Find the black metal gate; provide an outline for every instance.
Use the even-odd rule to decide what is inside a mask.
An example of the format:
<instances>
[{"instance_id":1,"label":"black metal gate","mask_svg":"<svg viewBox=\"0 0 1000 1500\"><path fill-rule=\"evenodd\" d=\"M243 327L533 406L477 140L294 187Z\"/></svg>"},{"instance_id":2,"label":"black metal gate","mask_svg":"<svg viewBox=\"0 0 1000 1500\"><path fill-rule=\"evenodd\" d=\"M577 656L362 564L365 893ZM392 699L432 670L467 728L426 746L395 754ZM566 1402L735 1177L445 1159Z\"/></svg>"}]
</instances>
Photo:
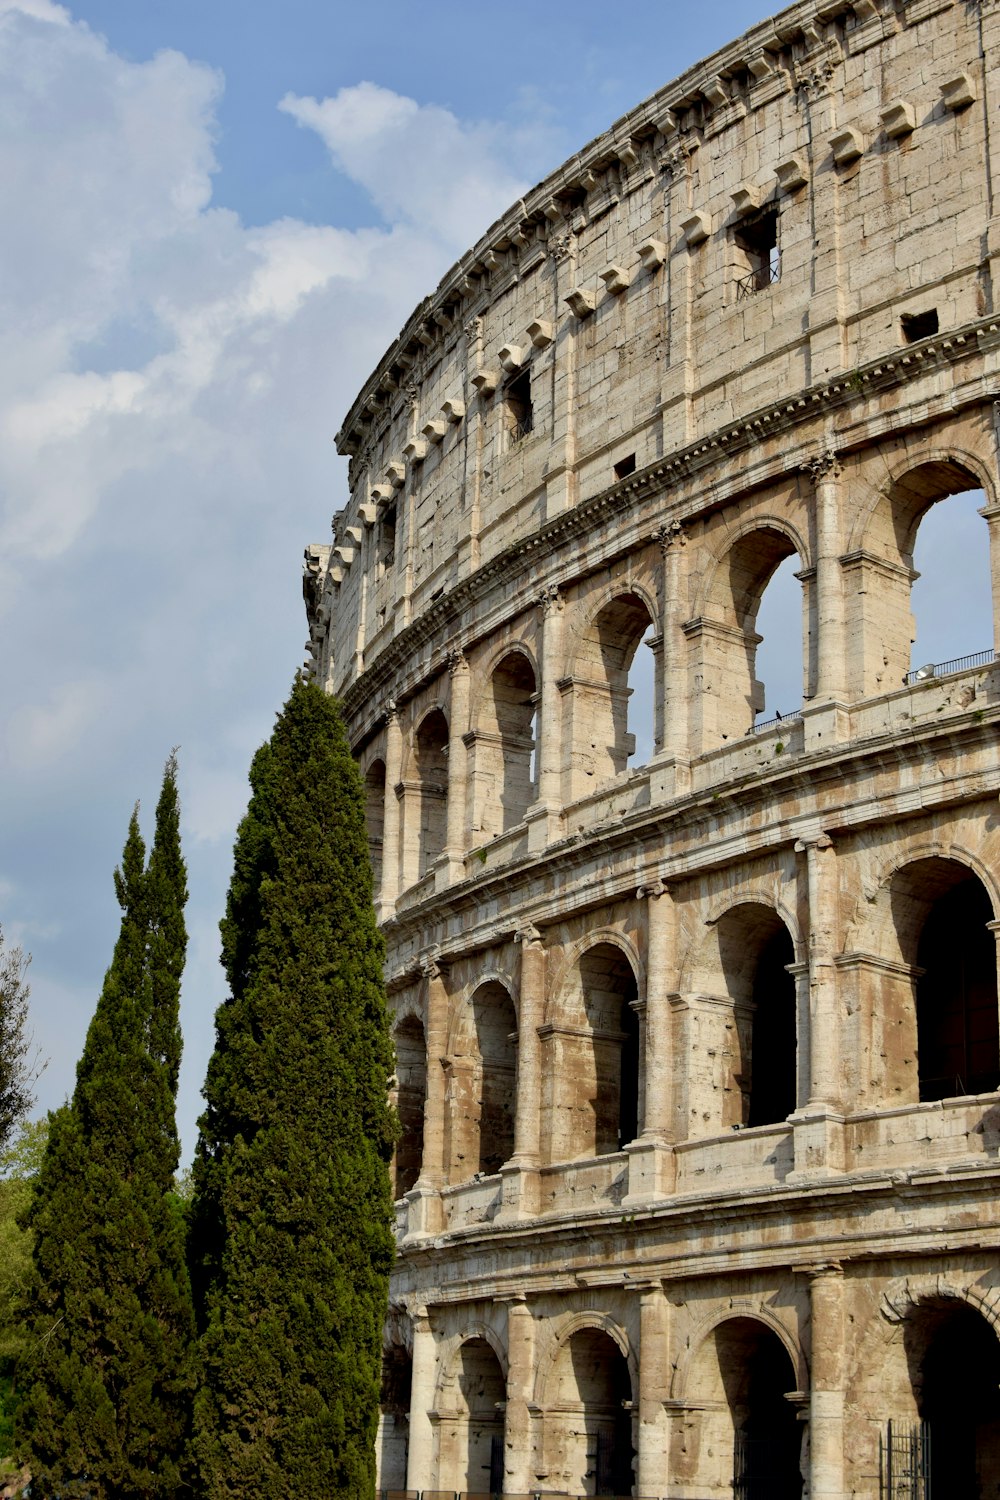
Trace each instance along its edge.
<instances>
[{"instance_id":1,"label":"black metal gate","mask_svg":"<svg viewBox=\"0 0 1000 1500\"><path fill-rule=\"evenodd\" d=\"M504 1488L504 1442L502 1436L494 1435L491 1439L490 1468L490 1479L489 1486L491 1495L500 1496Z\"/></svg>"},{"instance_id":2,"label":"black metal gate","mask_svg":"<svg viewBox=\"0 0 1000 1500\"><path fill-rule=\"evenodd\" d=\"M801 1493L801 1476L795 1456L785 1437L752 1436L738 1430L735 1434L734 1455L734 1500L796 1500Z\"/></svg>"},{"instance_id":3,"label":"black metal gate","mask_svg":"<svg viewBox=\"0 0 1000 1500\"><path fill-rule=\"evenodd\" d=\"M895 1423L890 1420L879 1438L879 1466L880 1500L931 1500L931 1437L929 1423Z\"/></svg>"}]
</instances>

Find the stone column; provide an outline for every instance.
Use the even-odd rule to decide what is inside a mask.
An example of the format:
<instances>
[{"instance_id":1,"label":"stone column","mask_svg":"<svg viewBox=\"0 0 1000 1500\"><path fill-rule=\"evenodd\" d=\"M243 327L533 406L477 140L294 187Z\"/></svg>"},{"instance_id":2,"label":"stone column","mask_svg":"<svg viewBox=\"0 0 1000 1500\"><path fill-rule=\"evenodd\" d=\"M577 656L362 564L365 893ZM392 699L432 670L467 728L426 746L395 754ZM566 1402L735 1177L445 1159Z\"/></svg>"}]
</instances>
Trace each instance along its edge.
<instances>
[{"instance_id":1,"label":"stone column","mask_svg":"<svg viewBox=\"0 0 1000 1500\"><path fill-rule=\"evenodd\" d=\"M507 1332L508 1366L504 1440L505 1445L504 1490L512 1494L526 1494L534 1487L532 1418L530 1410L533 1393L535 1338L534 1318L524 1296L519 1296L507 1302Z\"/></svg>"},{"instance_id":2,"label":"stone column","mask_svg":"<svg viewBox=\"0 0 1000 1500\"><path fill-rule=\"evenodd\" d=\"M843 548L841 535L839 481L842 469L835 453L826 451L803 466L803 471L810 476L814 492L813 559L816 571L815 588L816 592L815 617L817 630L812 687L814 702L841 701L845 695L846 651L842 565L840 560Z\"/></svg>"},{"instance_id":3,"label":"stone column","mask_svg":"<svg viewBox=\"0 0 1000 1500\"><path fill-rule=\"evenodd\" d=\"M643 1496L666 1495L669 1487L669 1419L664 1404L669 1395L670 1366L668 1357L669 1307L661 1283L654 1282L640 1287L639 1416L637 1493Z\"/></svg>"},{"instance_id":4,"label":"stone column","mask_svg":"<svg viewBox=\"0 0 1000 1500\"><path fill-rule=\"evenodd\" d=\"M833 959L834 935L838 909L836 853L829 836L822 834L795 842L795 853L805 854L808 892L808 1036L797 1041L808 1060L809 1082L808 1103L796 1112L795 1137L795 1172L811 1174L842 1170L842 1117L837 1113L840 1103L841 1026L838 1011L837 977Z\"/></svg>"},{"instance_id":5,"label":"stone column","mask_svg":"<svg viewBox=\"0 0 1000 1500\"><path fill-rule=\"evenodd\" d=\"M690 756L688 716L688 641L682 630L686 601L686 532L679 521L660 527L656 534L663 558L661 573L661 682L660 695L663 707L662 748L666 755L686 762Z\"/></svg>"},{"instance_id":6,"label":"stone column","mask_svg":"<svg viewBox=\"0 0 1000 1500\"><path fill-rule=\"evenodd\" d=\"M445 1066L446 1058L449 1000L444 977L445 966L433 951L421 958L421 974L427 985L426 1026L427 1063L422 1164L418 1180L407 1197L411 1205L409 1220L410 1234L436 1234L443 1225L441 1194L446 1179L445 1146L445 1119L447 1076Z\"/></svg>"},{"instance_id":7,"label":"stone column","mask_svg":"<svg viewBox=\"0 0 1000 1500\"><path fill-rule=\"evenodd\" d=\"M540 1140L541 1047L538 1031L544 1016L545 990L545 951L538 929L529 925L517 932L521 950L518 1013L518 1045L515 1112L515 1143L513 1156L501 1169L503 1189L500 1219L527 1218L538 1211Z\"/></svg>"},{"instance_id":8,"label":"stone column","mask_svg":"<svg viewBox=\"0 0 1000 1500\"><path fill-rule=\"evenodd\" d=\"M401 775L402 736L396 704L390 700L387 708L386 723L386 738L382 878L379 900L379 920L384 922L394 914L395 904L399 889L400 861L400 801L398 789Z\"/></svg>"},{"instance_id":9,"label":"stone column","mask_svg":"<svg viewBox=\"0 0 1000 1500\"><path fill-rule=\"evenodd\" d=\"M542 619L540 665L537 766L538 770L538 799L527 815L529 830L529 849L534 852L545 847L551 838L558 837L561 830L563 794L562 781L563 758L562 745L562 695L558 683L562 664L563 598L557 585L545 586L538 598L538 610Z\"/></svg>"},{"instance_id":10,"label":"stone column","mask_svg":"<svg viewBox=\"0 0 1000 1500\"><path fill-rule=\"evenodd\" d=\"M838 1263L830 1263L810 1268L811 1342L810 1455L809 1500L844 1500L844 1346L845 1328L843 1271Z\"/></svg>"},{"instance_id":11,"label":"stone column","mask_svg":"<svg viewBox=\"0 0 1000 1500\"><path fill-rule=\"evenodd\" d=\"M427 1309L421 1306L412 1310L413 1344L407 1472L407 1488L418 1491L430 1487L434 1481L434 1432L430 1414L434 1410L437 1360L433 1334Z\"/></svg>"},{"instance_id":12,"label":"stone column","mask_svg":"<svg viewBox=\"0 0 1000 1500\"><path fill-rule=\"evenodd\" d=\"M992 647L995 651L1000 652L1000 505L987 505L980 509L979 513L986 521L988 527L990 559L993 629ZM998 454L997 466L1000 470L1000 401L994 401L993 406L994 425Z\"/></svg>"},{"instance_id":13,"label":"stone column","mask_svg":"<svg viewBox=\"0 0 1000 1500\"><path fill-rule=\"evenodd\" d=\"M464 738L468 729L470 682L469 664L461 650L449 653L450 684L446 850L446 868L444 872L448 884L463 879L465 870L464 859L467 848L468 828L467 805L468 753Z\"/></svg>"},{"instance_id":14,"label":"stone column","mask_svg":"<svg viewBox=\"0 0 1000 1500\"><path fill-rule=\"evenodd\" d=\"M643 1058L644 1108L639 1139L627 1148L629 1162L628 1201L664 1195L674 1187L673 1129L674 1067L672 1040L672 1014L668 996L676 990L676 916L668 887L660 879L638 889L637 899L646 901L647 926L645 1020Z\"/></svg>"}]
</instances>

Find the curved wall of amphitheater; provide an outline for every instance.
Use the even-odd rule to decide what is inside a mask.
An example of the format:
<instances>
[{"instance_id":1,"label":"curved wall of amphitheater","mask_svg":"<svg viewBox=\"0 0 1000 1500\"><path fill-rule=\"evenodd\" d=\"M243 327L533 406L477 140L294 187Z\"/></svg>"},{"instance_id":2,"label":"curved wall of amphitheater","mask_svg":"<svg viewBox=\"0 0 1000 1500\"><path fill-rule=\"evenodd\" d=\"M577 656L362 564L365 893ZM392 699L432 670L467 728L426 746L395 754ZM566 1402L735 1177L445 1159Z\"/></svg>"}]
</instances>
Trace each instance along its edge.
<instances>
[{"instance_id":1,"label":"curved wall of amphitheater","mask_svg":"<svg viewBox=\"0 0 1000 1500\"><path fill-rule=\"evenodd\" d=\"M978 552L991 558L993 621L1000 607L998 469L1000 4L995 0L810 0L759 26L637 108L512 207L417 309L356 400L337 441L350 458L350 497L327 544L305 554L312 672L342 700L365 786L397 1046L399 1248L387 1332L380 1484L416 1491L788 1500L899 1495L957 1499L1000 1492L1000 1112L995 935L1000 928L1000 671L990 639L966 642L967 658L911 672L913 544L926 512L980 490ZM791 556L802 592L802 710L774 721L758 678L758 608L772 574ZM652 749L635 751L635 666L652 651Z\"/></svg>"}]
</instances>

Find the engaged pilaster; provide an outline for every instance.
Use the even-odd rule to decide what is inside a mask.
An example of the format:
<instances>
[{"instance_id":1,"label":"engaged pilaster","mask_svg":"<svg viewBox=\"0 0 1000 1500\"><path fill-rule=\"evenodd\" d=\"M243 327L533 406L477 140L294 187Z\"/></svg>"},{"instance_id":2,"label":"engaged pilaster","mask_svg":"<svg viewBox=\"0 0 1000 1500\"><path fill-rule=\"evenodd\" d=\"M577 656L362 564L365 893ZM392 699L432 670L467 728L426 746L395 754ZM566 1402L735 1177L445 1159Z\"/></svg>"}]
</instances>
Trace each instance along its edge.
<instances>
[{"instance_id":1,"label":"engaged pilaster","mask_svg":"<svg viewBox=\"0 0 1000 1500\"><path fill-rule=\"evenodd\" d=\"M845 1285L842 1267L836 1262L810 1268L811 1350L810 1449L810 1500L844 1500L844 1389Z\"/></svg>"},{"instance_id":2,"label":"engaged pilaster","mask_svg":"<svg viewBox=\"0 0 1000 1500\"><path fill-rule=\"evenodd\" d=\"M434 1430L431 1416L435 1403L437 1363L434 1337L427 1308L420 1306L411 1311L413 1334L412 1365L407 1466L407 1489L419 1491L434 1484Z\"/></svg>"},{"instance_id":3,"label":"engaged pilaster","mask_svg":"<svg viewBox=\"0 0 1000 1500\"><path fill-rule=\"evenodd\" d=\"M545 950L538 930L529 924L517 933L521 956L518 1007L518 1045L514 1155L501 1169L503 1184L500 1220L512 1220L531 1216L539 1211L539 1139L541 1079L539 1027L543 1020L545 996Z\"/></svg>"},{"instance_id":4,"label":"engaged pilaster","mask_svg":"<svg viewBox=\"0 0 1000 1500\"><path fill-rule=\"evenodd\" d=\"M400 853L400 802L398 790L401 774L402 736L398 713L394 702L389 702L386 715L386 739L382 874L378 913L379 921L384 922L390 919L394 913L399 887Z\"/></svg>"},{"instance_id":5,"label":"engaged pilaster","mask_svg":"<svg viewBox=\"0 0 1000 1500\"><path fill-rule=\"evenodd\" d=\"M665 1196L675 1187L672 1120L674 1067L671 1006L667 997L676 989L676 919L673 901L667 886L659 880L638 889L636 898L646 903L646 982L643 1063L643 1111L639 1138L626 1148L629 1162L627 1203Z\"/></svg>"},{"instance_id":6,"label":"engaged pilaster","mask_svg":"<svg viewBox=\"0 0 1000 1500\"><path fill-rule=\"evenodd\" d=\"M445 1157L446 1055L449 999L445 981L445 966L435 953L428 953L421 958L421 975L427 987L426 1012L427 1079L422 1164L417 1182L406 1196L410 1203L409 1230L412 1235L439 1233L443 1223L441 1191L445 1181Z\"/></svg>"},{"instance_id":7,"label":"engaged pilaster","mask_svg":"<svg viewBox=\"0 0 1000 1500\"><path fill-rule=\"evenodd\" d=\"M668 1360L669 1304L659 1281L640 1286L639 1413L637 1490L642 1495L666 1495L669 1483L669 1419L664 1404L669 1396L670 1365Z\"/></svg>"},{"instance_id":8,"label":"engaged pilaster","mask_svg":"<svg viewBox=\"0 0 1000 1500\"><path fill-rule=\"evenodd\" d=\"M843 1167L843 1116L839 1113L840 1093L841 1026L837 1010L836 970L833 957L834 935L838 907L836 854L829 836L823 834L795 842L795 853L805 855L808 899L808 997L807 1036L801 1035L802 1006L800 1010L799 1058L808 1068L808 1092L806 1105L795 1112L795 1172L810 1175L840 1171Z\"/></svg>"},{"instance_id":9,"label":"engaged pilaster","mask_svg":"<svg viewBox=\"0 0 1000 1500\"><path fill-rule=\"evenodd\" d=\"M558 683L562 659L563 619L564 599L556 584L545 586L538 597L537 606L542 620L537 762L538 768L538 799L527 815L529 831L529 850L535 852L545 847L551 840L560 836L562 825L562 698Z\"/></svg>"},{"instance_id":10,"label":"engaged pilaster","mask_svg":"<svg viewBox=\"0 0 1000 1500\"><path fill-rule=\"evenodd\" d=\"M455 650L449 654L450 698L448 757L448 791L445 860L439 872L442 883L448 884L462 880L465 872L464 858L467 846L468 817L467 804L468 758L465 736L469 726L470 669L462 650Z\"/></svg>"},{"instance_id":11,"label":"engaged pilaster","mask_svg":"<svg viewBox=\"0 0 1000 1500\"><path fill-rule=\"evenodd\" d=\"M505 1443L504 1488L509 1494L526 1494L534 1489L533 1457L534 1445L533 1419L531 1411L535 1356L535 1320L523 1294L507 1301L508 1365L504 1439Z\"/></svg>"}]
</instances>

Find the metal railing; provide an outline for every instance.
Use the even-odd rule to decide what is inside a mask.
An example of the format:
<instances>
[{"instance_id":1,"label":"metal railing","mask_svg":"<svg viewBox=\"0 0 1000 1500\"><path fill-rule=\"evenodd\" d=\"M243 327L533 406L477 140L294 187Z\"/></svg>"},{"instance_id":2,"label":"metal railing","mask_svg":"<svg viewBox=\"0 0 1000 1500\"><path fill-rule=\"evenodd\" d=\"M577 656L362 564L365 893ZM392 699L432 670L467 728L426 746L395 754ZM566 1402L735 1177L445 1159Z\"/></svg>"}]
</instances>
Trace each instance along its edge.
<instances>
[{"instance_id":1,"label":"metal railing","mask_svg":"<svg viewBox=\"0 0 1000 1500\"><path fill-rule=\"evenodd\" d=\"M736 284L738 301L744 300L769 287L780 279L780 258L776 257L761 265L739 279Z\"/></svg>"},{"instance_id":2,"label":"metal railing","mask_svg":"<svg viewBox=\"0 0 1000 1500\"><path fill-rule=\"evenodd\" d=\"M799 709L787 714L779 713L769 719L753 723L748 730L748 734L756 734L775 727L780 724L791 724L801 721L803 712Z\"/></svg>"},{"instance_id":3,"label":"metal railing","mask_svg":"<svg viewBox=\"0 0 1000 1500\"><path fill-rule=\"evenodd\" d=\"M997 659L997 654L993 649L937 663L930 663L908 672L904 679L904 686L910 686L921 682L977 667L992 665Z\"/></svg>"},{"instance_id":4,"label":"metal railing","mask_svg":"<svg viewBox=\"0 0 1000 1500\"><path fill-rule=\"evenodd\" d=\"M931 1500L931 1436L928 1423L902 1423L889 1421L884 1432L879 1434L879 1500Z\"/></svg>"},{"instance_id":5,"label":"metal railing","mask_svg":"<svg viewBox=\"0 0 1000 1500\"><path fill-rule=\"evenodd\" d=\"M379 1500L587 1500L584 1496L570 1495L563 1491L534 1490L526 1493L514 1493L506 1491L470 1491L436 1490L384 1489L379 1492ZM657 1500L654 1496L640 1497L608 1495L603 1500Z\"/></svg>"}]
</instances>

